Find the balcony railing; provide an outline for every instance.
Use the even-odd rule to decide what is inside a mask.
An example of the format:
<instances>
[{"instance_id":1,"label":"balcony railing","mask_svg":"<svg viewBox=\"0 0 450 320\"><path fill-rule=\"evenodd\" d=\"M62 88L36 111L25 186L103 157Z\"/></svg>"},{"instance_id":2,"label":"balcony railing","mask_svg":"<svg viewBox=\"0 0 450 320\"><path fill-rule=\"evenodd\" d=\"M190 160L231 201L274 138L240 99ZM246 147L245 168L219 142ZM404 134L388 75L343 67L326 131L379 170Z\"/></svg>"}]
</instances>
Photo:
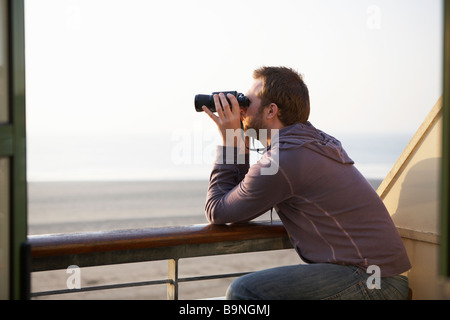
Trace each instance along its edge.
<instances>
[{"instance_id":1,"label":"balcony railing","mask_svg":"<svg viewBox=\"0 0 450 320\"><path fill-rule=\"evenodd\" d=\"M42 235L34 235L28 237L31 253L31 272L65 269L72 265L80 267L85 267L162 260L168 260L168 279L85 287L78 289L68 289L39 292L32 292L30 297L97 290L163 284L167 284L167 299L178 299L178 284L182 282L224 278L241 276L249 272L234 273L182 278L178 278L178 259L227 254L244 253L292 248L288 235L280 221L269 222L259 221L242 224L224 225L202 225L110 231L64 234Z\"/></svg>"}]
</instances>

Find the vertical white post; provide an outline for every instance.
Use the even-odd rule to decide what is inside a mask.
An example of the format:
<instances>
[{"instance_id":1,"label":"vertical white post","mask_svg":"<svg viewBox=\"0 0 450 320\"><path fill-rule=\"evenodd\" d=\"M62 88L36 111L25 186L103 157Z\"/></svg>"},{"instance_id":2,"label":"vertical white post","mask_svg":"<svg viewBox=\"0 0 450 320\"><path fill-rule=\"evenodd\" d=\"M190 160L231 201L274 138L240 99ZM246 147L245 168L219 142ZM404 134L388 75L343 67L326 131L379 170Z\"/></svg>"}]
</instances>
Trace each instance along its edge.
<instances>
[{"instance_id":1,"label":"vertical white post","mask_svg":"<svg viewBox=\"0 0 450 320\"><path fill-rule=\"evenodd\" d=\"M172 282L167 284L167 299L170 300L178 300L178 259L171 259L169 260L168 279L173 281Z\"/></svg>"}]
</instances>

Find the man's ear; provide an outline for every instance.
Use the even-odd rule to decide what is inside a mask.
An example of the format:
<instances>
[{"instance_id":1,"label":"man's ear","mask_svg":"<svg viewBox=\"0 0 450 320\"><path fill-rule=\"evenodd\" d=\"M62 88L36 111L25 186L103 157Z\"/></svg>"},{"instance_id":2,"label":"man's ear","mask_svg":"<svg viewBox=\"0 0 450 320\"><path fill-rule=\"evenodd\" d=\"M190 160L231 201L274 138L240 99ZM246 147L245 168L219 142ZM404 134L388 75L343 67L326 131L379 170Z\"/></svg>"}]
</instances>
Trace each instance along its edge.
<instances>
[{"instance_id":1,"label":"man's ear","mask_svg":"<svg viewBox=\"0 0 450 320\"><path fill-rule=\"evenodd\" d=\"M271 103L267 108L266 119L268 120L272 119L276 116L278 116L278 112L280 111L278 107L275 103Z\"/></svg>"}]
</instances>

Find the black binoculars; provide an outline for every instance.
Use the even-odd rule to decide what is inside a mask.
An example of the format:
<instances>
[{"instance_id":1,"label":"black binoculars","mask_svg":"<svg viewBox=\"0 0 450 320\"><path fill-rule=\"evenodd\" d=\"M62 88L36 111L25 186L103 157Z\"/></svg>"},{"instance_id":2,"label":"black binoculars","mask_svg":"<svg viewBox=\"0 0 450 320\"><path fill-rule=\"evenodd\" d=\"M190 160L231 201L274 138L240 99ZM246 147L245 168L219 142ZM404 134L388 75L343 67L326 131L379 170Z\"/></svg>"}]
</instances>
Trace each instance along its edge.
<instances>
[{"instance_id":1,"label":"black binoculars","mask_svg":"<svg viewBox=\"0 0 450 320\"><path fill-rule=\"evenodd\" d=\"M195 96L195 103L194 101L196 111L199 112L203 111L202 106L204 105L210 110L213 112L216 112L216 108L214 103L213 96L215 94L223 93L226 98L227 94L231 94L235 96L236 97L240 107L245 108L249 106L250 102L248 98L243 94L236 91L222 91L220 92L214 92L210 95L207 95L199 94ZM228 102L231 107L231 103L227 97Z\"/></svg>"}]
</instances>

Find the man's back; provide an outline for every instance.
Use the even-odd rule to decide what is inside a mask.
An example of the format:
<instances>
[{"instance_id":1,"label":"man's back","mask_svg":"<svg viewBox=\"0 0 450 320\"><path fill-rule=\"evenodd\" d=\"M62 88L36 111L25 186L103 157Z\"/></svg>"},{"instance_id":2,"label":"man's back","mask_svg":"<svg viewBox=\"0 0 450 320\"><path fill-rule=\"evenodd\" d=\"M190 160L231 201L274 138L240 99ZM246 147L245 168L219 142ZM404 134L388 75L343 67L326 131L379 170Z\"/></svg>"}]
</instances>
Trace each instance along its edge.
<instances>
[{"instance_id":1,"label":"man's back","mask_svg":"<svg viewBox=\"0 0 450 320\"><path fill-rule=\"evenodd\" d=\"M302 141L302 131L308 130L308 142L299 142L300 147L287 146L281 133L280 138L280 148L274 152L279 152L280 168L284 173L291 187L292 196L277 205L277 212L294 241L296 249L305 261L356 265L364 269L371 265L379 265L382 276L389 276L405 272L411 267L400 237L383 203L369 183L354 166L338 141L322 132L318 131L316 140L310 138L315 130L310 124L304 125L298 124L290 127L289 140L293 142L293 131L297 132L297 139Z\"/></svg>"}]
</instances>

